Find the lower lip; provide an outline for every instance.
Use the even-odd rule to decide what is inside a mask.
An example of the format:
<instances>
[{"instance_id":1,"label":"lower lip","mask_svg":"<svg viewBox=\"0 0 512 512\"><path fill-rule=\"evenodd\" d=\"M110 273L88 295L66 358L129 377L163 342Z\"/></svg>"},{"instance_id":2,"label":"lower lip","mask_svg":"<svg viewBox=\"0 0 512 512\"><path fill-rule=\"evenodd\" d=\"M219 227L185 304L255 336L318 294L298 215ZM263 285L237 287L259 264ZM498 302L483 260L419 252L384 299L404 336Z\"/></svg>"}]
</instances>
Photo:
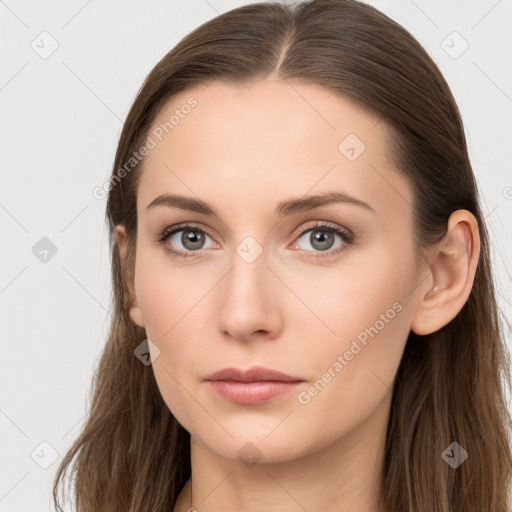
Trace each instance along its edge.
<instances>
[{"instance_id":1,"label":"lower lip","mask_svg":"<svg viewBox=\"0 0 512 512\"><path fill-rule=\"evenodd\" d=\"M214 391L229 401L236 403L254 405L266 402L277 396L294 390L302 382L262 381L249 382L231 381L208 381Z\"/></svg>"}]
</instances>

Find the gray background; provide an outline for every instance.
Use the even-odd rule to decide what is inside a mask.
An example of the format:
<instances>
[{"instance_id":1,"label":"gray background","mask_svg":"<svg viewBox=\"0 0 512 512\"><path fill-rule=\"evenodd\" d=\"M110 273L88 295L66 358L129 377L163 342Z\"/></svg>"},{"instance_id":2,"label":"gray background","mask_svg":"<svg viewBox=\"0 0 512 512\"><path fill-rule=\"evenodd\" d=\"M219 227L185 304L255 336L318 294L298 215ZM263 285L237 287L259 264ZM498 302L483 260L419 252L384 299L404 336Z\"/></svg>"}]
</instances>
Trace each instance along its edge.
<instances>
[{"instance_id":1,"label":"gray background","mask_svg":"<svg viewBox=\"0 0 512 512\"><path fill-rule=\"evenodd\" d=\"M110 274L107 235L104 223L105 199L97 200L91 192L109 178L122 123L143 80L159 59L189 31L220 13L251 2L221 0L110 2L75 0L67 2L0 0L0 59L1 159L0 218L2 263L0 267L0 309L2 332L0 403L0 512L50 510L50 488L59 460L75 438L84 419L92 372L105 340L110 319ZM512 74L510 65L512 0L435 1L387 0L369 2L404 26L420 41L440 68L451 87L463 117L473 167L485 199L483 207L493 240L493 255L502 318L510 343L512 310L511 282L512 198L511 154Z\"/></svg>"}]
</instances>

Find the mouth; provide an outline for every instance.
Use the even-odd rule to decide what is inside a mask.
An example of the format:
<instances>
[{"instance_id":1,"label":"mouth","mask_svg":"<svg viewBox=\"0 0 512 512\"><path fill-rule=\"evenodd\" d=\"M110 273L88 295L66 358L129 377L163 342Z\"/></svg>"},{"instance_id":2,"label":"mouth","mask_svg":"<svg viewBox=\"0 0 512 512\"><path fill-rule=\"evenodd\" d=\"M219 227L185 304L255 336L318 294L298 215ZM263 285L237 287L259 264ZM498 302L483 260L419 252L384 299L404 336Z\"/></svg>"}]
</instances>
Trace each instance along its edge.
<instances>
[{"instance_id":1,"label":"mouth","mask_svg":"<svg viewBox=\"0 0 512 512\"><path fill-rule=\"evenodd\" d=\"M218 371L209 376L205 380L213 391L227 400L234 403L252 405L263 403L296 389L305 380L272 369L261 367L254 367L248 370L242 370L234 368L227 368Z\"/></svg>"}]
</instances>

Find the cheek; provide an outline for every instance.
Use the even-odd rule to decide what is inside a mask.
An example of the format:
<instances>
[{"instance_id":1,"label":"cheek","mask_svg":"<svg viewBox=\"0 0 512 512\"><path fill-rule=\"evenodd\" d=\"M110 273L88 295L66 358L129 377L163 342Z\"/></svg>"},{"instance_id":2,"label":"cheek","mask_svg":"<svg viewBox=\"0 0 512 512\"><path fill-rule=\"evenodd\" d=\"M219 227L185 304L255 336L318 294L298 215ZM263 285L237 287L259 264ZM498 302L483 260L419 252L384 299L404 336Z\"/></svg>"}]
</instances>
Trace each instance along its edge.
<instances>
[{"instance_id":1,"label":"cheek","mask_svg":"<svg viewBox=\"0 0 512 512\"><path fill-rule=\"evenodd\" d=\"M393 268L382 261L370 267L361 262L360 273L353 267L339 279L334 278L317 281L317 287L303 288L299 295L308 298L308 305L318 316L321 322L305 309L295 314L295 320L299 320L295 330L304 348L293 351L295 361L300 362L310 377L308 385L294 397L293 406L295 410L293 432L298 438L307 439L310 444L308 450L320 448L345 435L370 429L369 435L376 436L378 428L384 428L394 379L409 331L410 321L410 308L404 299L408 287L405 279L400 279L388 269ZM310 321L299 323L308 312ZM322 282L322 294L318 288L318 282ZM404 267L397 266L403 272Z\"/></svg>"},{"instance_id":2,"label":"cheek","mask_svg":"<svg viewBox=\"0 0 512 512\"><path fill-rule=\"evenodd\" d=\"M314 423L328 408L336 424L350 428L347 422L355 424L371 412L391 389L410 330L411 304L408 297L414 272L410 261L397 261L390 251L388 258L384 253L378 258L372 258L371 262L360 261L360 272L348 273L338 280L334 279L323 281L323 294L316 293L314 310L332 332L323 331L322 343L317 343L310 350L310 364L316 369L316 380L297 401L311 410L316 409L319 413L308 415ZM332 407L337 403L341 407Z\"/></svg>"},{"instance_id":3,"label":"cheek","mask_svg":"<svg viewBox=\"0 0 512 512\"><path fill-rule=\"evenodd\" d=\"M293 298L288 304L288 327L310 335L310 344L314 350L323 347L339 350L349 349L352 340L357 339L364 345L365 341L376 338L383 340L393 338L394 330L407 316L401 313L410 285L410 264L406 261L397 261L389 250L387 255L382 251L374 251L364 255L357 254L340 264L339 268L316 269L308 276L307 271L282 273L283 279L293 291L295 297L300 297L303 301ZM317 344L311 342L317 339Z\"/></svg>"},{"instance_id":4,"label":"cheek","mask_svg":"<svg viewBox=\"0 0 512 512\"><path fill-rule=\"evenodd\" d=\"M172 270L169 264L165 266L151 265L144 266L141 258L141 265L136 279L137 299L143 313L147 337L157 345L160 351L159 356L152 362L152 369L161 395L168 408L183 426L190 432L194 432L195 422L188 420L195 417L202 412L195 409L197 403L191 399L189 392L195 393L190 383L203 356L204 346L201 341L204 337L194 333L194 326L201 309L201 298L205 292L204 287L194 279L190 279L182 272Z\"/></svg>"},{"instance_id":5,"label":"cheek","mask_svg":"<svg viewBox=\"0 0 512 512\"><path fill-rule=\"evenodd\" d=\"M142 310L147 334L166 343L172 339L176 326L186 323L188 314L199 302L204 294L208 284L200 279L195 279L195 275L172 261L173 257L166 254L162 248L152 249L142 249L137 255L135 279L135 286L138 305Z\"/></svg>"},{"instance_id":6,"label":"cheek","mask_svg":"<svg viewBox=\"0 0 512 512\"><path fill-rule=\"evenodd\" d=\"M213 306L204 295L213 286L215 281L205 281L205 275L199 276L176 265L160 255L141 254L137 262L135 285L138 304L142 311L147 337L158 346L160 353L153 366L159 387L169 397L175 397L184 392L179 383L186 385L186 381L196 377L198 363L204 358L205 342L205 330L200 331L206 308Z\"/></svg>"}]
</instances>

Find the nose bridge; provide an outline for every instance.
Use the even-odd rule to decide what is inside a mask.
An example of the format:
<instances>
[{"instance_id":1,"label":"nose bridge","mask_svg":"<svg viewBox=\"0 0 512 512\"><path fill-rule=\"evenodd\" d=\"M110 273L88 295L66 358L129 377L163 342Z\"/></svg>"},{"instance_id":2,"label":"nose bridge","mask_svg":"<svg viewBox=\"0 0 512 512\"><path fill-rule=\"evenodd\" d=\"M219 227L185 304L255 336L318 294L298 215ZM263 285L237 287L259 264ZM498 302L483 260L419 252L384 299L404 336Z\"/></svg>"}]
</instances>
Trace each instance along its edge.
<instances>
[{"instance_id":1,"label":"nose bridge","mask_svg":"<svg viewBox=\"0 0 512 512\"><path fill-rule=\"evenodd\" d=\"M227 295L226 299L233 298L236 304L250 303L262 300L263 296L267 296L269 291L267 288L269 284L268 274L270 273L267 267L267 255L262 246L254 238L249 236L244 239L234 250L231 261L231 269L227 282Z\"/></svg>"},{"instance_id":2,"label":"nose bridge","mask_svg":"<svg viewBox=\"0 0 512 512\"><path fill-rule=\"evenodd\" d=\"M274 285L275 278L272 273L267 267L269 263L267 253L259 242L252 236L246 236L234 249L231 260L231 269L225 278L219 304L219 329L238 338L246 338L256 331L274 331L277 327L276 321L279 317L277 291Z\"/></svg>"}]
</instances>

